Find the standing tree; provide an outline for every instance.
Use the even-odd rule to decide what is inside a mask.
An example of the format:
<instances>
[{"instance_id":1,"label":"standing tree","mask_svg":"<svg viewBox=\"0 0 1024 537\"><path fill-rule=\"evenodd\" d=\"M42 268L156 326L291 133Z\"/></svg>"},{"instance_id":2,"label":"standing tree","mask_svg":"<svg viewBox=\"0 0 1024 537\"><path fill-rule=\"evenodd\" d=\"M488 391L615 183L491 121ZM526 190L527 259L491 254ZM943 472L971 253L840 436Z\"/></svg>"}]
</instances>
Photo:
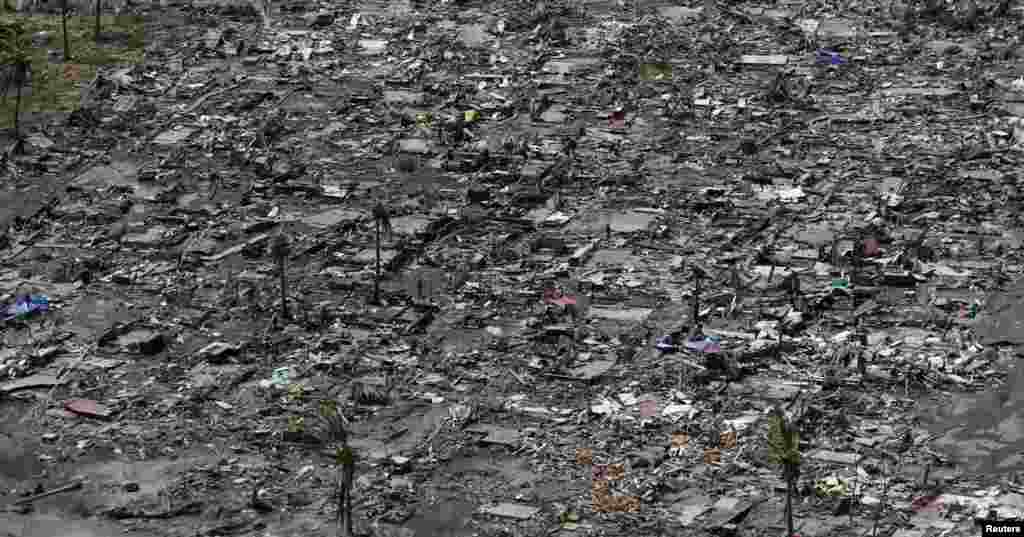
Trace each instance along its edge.
<instances>
[{"instance_id":1,"label":"standing tree","mask_svg":"<svg viewBox=\"0 0 1024 537\"><path fill-rule=\"evenodd\" d=\"M694 283L694 291L692 303L692 319L693 325L691 329L690 337L697 337L703 335L702 326L700 321L702 282L706 276L705 272L698 266L692 267L692 275Z\"/></svg>"},{"instance_id":2,"label":"standing tree","mask_svg":"<svg viewBox=\"0 0 1024 537\"><path fill-rule=\"evenodd\" d=\"M19 118L20 120L20 108L23 86L27 83L30 71L31 51L31 44L28 34L23 26L17 23L0 26L0 65L8 66L9 71L5 74L3 98L5 102L11 83L16 87L16 98L14 120L14 128L16 140L21 141Z\"/></svg>"},{"instance_id":3,"label":"standing tree","mask_svg":"<svg viewBox=\"0 0 1024 537\"><path fill-rule=\"evenodd\" d=\"M94 28L96 42L98 43L100 39L101 19L101 0L95 0L95 30Z\"/></svg>"},{"instance_id":4,"label":"standing tree","mask_svg":"<svg viewBox=\"0 0 1024 537\"><path fill-rule=\"evenodd\" d=\"M71 50L69 44L69 38L67 28L68 0L62 0L61 8L62 22L63 45L64 53L64 62L69 62L71 59Z\"/></svg>"},{"instance_id":5,"label":"standing tree","mask_svg":"<svg viewBox=\"0 0 1024 537\"><path fill-rule=\"evenodd\" d=\"M353 536L352 492L355 466L355 455L350 446L346 445L336 450L336 460L341 468L338 497L339 505L339 527L342 537L349 537Z\"/></svg>"},{"instance_id":6,"label":"standing tree","mask_svg":"<svg viewBox=\"0 0 1024 537\"><path fill-rule=\"evenodd\" d=\"M382 231L391 234L391 225L387 209L382 203L378 203L373 210L373 216L375 224L376 268L375 272L373 301L376 305L380 303L381 256L381 245Z\"/></svg>"},{"instance_id":7,"label":"standing tree","mask_svg":"<svg viewBox=\"0 0 1024 537\"><path fill-rule=\"evenodd\" d=\"M339 409L335 400L321 400L319 412L324 425L322 440L334 448L335 460L338 469L337 480L337 501L339 533L342 537L349 537L353 536L352 523L352 487L354 476L355 455L348 443L348 422Z\"/></svg>"},{"instance_id":8,"label":"standing tree","mask_svg":"<svg viewBox=\"0 0 1024 537\"><path fill-rule=\"evenodd\" d=\"M769 418L769 436L768 441L769 457L772 462L781 465L786 486L786 510L787 537L793 537L794 533L793 506L792 500L800 470L799 433L780 408L776 407Z\"/></svg>"},{"instance_id":9,"label":"standing tree","mask_svg":"<svg viewBox=\"0 0 1024 537\"><path fill-rule=\"evenodd\" d=\"M281 233L275 236L271 245L271 254L278 264L280 280L280 298L281 296L280 314L282 323L286 323L289 319L289 314L287 306L287 281L286 268L287 258L290 250L287 237Z\"/></svg>"}]
</instances>

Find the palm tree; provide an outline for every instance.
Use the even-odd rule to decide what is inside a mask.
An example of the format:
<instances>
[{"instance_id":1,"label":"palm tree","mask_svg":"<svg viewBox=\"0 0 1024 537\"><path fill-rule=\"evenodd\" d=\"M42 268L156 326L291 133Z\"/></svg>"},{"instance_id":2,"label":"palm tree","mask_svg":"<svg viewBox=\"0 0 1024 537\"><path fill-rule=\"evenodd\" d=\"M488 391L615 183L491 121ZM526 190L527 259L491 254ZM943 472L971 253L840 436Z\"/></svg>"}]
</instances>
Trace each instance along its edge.
<instances>
[{"instance_id":1,"label":"palm tree","mask_svg":"<svg viewBox=\"0 0 1024 537\"><path fill-rule=\"evenodd\" d=\"M771 461L781 466L783 471L783 478L786 484L786 507L785 511L787 528L787 537L793 537L794 533L793 507L792 498L800 471L799 434L798 429L786 417L782 410L776 406L769 417L769 457Z\"/></svg>"},{"instance_id":2,"label":"palm tree","mask_svg":"<svg viewBox=\"0 0 1024 537\"><path fill-rule=\"evenodd\" d=\"M349 422L338 408L337 400L320 400L319 409L322 424L320 440L334 449L337 471L337 488L336 486L339 532L340 536L345 537L353 535L352 526L352 486L354 475L355 454L348 443L348 428Z\"/></svg>"},{"instance_id":3,"label":"palm tree","mask_svg":"<svg viewBox=\"0 0 1024 537\"><path fill-rule=\"evenodd\" d=\"M352 495L355 466L355 456L351 447L346 444L344 446L336 449L336 463L340 468L338 487L338 520L340 535L344 537L350 537L354 535L353 528Z\"/></svg>"},{"instance_id":4,"label":"palm tree","mask_svg":"<svg viewBox=\"0 0 1024 537\"><path fill-rule=\"evenodd\" d=\"M376 234L375 238L376 252L376 268L374 284L374 296L373 301L376 305L380 303L381 254L381 243L382 231L391 234L391 225L387 209L382 203L378 203L373 210L373 215Z\"/></svg>"},{"instance_id":5,"label":"palm tree","mask_svg":"<svg viewBox=\"0 0 1024 537\"><path fill-rule=\"evenodd\" d=\"M13 83L17 87L14 123L15 137L20 140L20 130L19 126L20 108L22 93L22 87L27 83L30 70L30 60L31 45L28 34L23 26L17 23L0 26L0 65L10 66L10 71L5 78L3 98L5 103L9 84Z\"/></svg>"}]
</instances>

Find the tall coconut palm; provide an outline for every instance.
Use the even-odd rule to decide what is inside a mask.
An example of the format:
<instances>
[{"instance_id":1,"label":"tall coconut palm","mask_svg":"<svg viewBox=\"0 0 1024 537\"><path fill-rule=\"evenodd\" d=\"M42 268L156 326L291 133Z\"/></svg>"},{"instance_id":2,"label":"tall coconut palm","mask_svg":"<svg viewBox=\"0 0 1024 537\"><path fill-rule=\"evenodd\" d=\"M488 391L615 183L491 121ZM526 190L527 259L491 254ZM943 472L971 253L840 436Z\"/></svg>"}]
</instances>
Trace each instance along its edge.
<instances>
[{"instance_id":1,"label":"tall coconut palm","mask_svg":"<svg viewBox=\"0 0 1024 537\"><path fill-rule=\"evenodd\" d=\"M382 203L378 203L373 210L373 215L375 226L376 265L374 285L374 293L373 300L375 304L380 304L381 255L381 244L382 232L386 232L390 236L392 229L387 208Z\"/></svg>"}]
</instances>

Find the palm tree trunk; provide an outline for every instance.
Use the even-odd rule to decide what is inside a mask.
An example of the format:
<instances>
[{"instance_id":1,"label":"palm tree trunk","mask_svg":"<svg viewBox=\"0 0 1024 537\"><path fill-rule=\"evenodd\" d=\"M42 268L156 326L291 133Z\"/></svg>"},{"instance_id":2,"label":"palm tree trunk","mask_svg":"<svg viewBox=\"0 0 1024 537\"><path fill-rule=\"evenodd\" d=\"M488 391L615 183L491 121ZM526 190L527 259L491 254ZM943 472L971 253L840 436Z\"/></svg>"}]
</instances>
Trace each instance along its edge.
<instances>
[{"instance_id":1,"label":"palm tree trunk","mask_svg":"<svg viewBox=\"0 0 1024 537\"><path fill-rule=\"evenodd\" d=\"M25 82L24 70L24 66L20 64L15 64L14 67L15 71L16 95L14 123L14 131L16 139L20 139L19 117L20 113L20 107L22 92L22 86Z\"/></svg>"},{"instance_id":2,"label":"palm tree trunk","mask_svg":"<svg viewBox=\"0 0 1024 537\"><path fill-rule=\"evenodd\" d=\"M701 307L700 300L701 302L701 275L694 271L694 281L695 287L692 308L693 326L695 330L695 335L700 335L700 331L696 329L699 325L698 321Z\"/></svg>"},{"instance_id":3,"label":"palm tree trunk","mask_svg":"<svg viewBox=\"0 0 1024 537\"><path fill-rule=\"evenodd\" d=\"M793 480L790 472L787 468L786 487L787 488L786 495L786 507L785 511L786 515L787 533L787 537L793 537L794 533L793 507L792 503L793 488Z\"/></svg>"},{"instance_id":4,"label":"palm tree trunk","mask_svg":"<svg viewBox=\"0 0 1024 537\"><path fill-rule=\"evenodd\" d=\"M340 514L339 523L342 537L351 537L353 533L352 493L352 485L354 474L354 464L345 463L342 468L341 499L342 512Z\"/></svg>"},{"instance_id":5,"label":"palm tree trunk","mask_svg":"<svg viewBox=\"0 0 1024 537\"><path fill-rule=\"evenodd\" d=\"M289 318L289 314L287 304L287 288L286 265L286 261L284 257L279 260L281 296L281 314L282 322L286 322Z\"/></svg>"},{"instance_id":6,"label":"palm tree trunk","mask_svg":"<svg viewBox=\"0 0 1024 537\"><path fill-rule=\"evenodd\" d=\"M339 535L344 535L344 530L346 523L346 503L345 498L346 494L345 485L345 475L344 466L342 466L337 473L337 511Z\"/></svg>"},{"instance_id":7,"label":"palm tree trunk","mask_svg":"<svg viewBox=\"0 0 1024 537\"><path fill-rule=\"evenodd\" d=\"M71 52L69 44L69 39L67 31L67 21L68 1L64 0L62 2L62 29L63 37L64 59L65 63L71 61Z\"/></svg>"},{"instance_id":8,"label":"palm tree trunk","mask_svg":"<svg viewBox=\"0 0 1024 537\"><path fill-rule=\"evenodd\" d=\"M381 222L379 218L375 220L376 226L376 257L375 255L376 263L376 270L374 284L374 304L379 303L380 297L381 258Z\"/></svg>"}]
</instances>

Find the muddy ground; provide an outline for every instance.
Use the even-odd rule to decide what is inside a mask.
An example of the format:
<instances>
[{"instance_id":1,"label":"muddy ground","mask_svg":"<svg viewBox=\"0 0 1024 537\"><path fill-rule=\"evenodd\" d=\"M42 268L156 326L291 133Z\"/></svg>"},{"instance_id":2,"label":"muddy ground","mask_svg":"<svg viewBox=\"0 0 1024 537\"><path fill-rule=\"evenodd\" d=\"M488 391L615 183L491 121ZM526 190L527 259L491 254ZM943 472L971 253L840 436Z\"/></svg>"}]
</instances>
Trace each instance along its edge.
<instances>
[{"instance_id":1,"label":"muddy ground","mask_svg":"<svg viewBox=\"0 0 1024 537\"><path fill-rule=\"evenodd\" d=\"M766 412L777 405L799 417L803 465L794 515L799 535L974 535L977 516L1020 517L1023 420L1016 369L1020 255L1021 151L1024 104L1020 5L984 4L972 20L967 4L929 6L870 3L619 5L599 1L580 4L474 3L421 5L298 2L275 5L266 21L248 5L205 4L131 7L148 17L145 64L106 68L83 113L26 119L27 153L4 158L2 296L47 295L50 310L5 324L0 359L0 535L102 537L129 532L138 536L335 535L335 444L318 412L322 401L338 402L357 461L354 497L357 534L426 537L577 535L785 535L783 483L768 450ZM278 233L289 238L287 315L281 314L278 266L268 247ZM374 302L376 204L385 207L391 230L381 236L381 297ZM638 65L668 62L672 80L640 80ZM629 498L613 513L598 491L614 464L611 494ZM718 352L687 350L681 343L701 334L718 337ZM549 288L575 299L574 315L543 297ZM671 333L678 352L662 353L654 343ZM621 104L624 123L608 117Z\"/></svg>"}]
</instances>

